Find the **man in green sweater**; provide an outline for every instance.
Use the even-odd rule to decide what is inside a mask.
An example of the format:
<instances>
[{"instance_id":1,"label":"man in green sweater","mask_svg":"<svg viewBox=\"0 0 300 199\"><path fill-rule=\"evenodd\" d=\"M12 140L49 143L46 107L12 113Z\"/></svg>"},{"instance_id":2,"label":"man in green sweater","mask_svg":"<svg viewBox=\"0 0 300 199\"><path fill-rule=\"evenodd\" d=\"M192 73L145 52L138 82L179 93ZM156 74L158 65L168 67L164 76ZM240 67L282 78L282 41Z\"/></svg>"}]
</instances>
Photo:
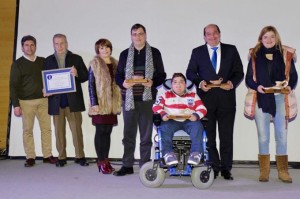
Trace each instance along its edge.
<instances>
[{"instance_id":1,"label":"man in green sweater","mask_svg":"<svg viewBox=\"0 0 300 199\"><path fill-rule=\"evenodd\" d=\"M33 129L35 116L38 120L41 132L41 139L43 158L44 163L56 164L56 159L52 156L51 125L50 115L48 113L48 101L46 97L44 99L42 89L43 89L42 76L41 72L44 64L45 58L36 56L35 54L36 50L36 39L30 35L22 37L21 44L24 55L15 61L11 66L10 81L10 96L12 103L15 116L22 117L23 127L23 140L24 150L26 154L26 161L24 165L26 167L31 167L35 165L35 161L36 155L35 151Z\"/></svg>"}]
</instances>

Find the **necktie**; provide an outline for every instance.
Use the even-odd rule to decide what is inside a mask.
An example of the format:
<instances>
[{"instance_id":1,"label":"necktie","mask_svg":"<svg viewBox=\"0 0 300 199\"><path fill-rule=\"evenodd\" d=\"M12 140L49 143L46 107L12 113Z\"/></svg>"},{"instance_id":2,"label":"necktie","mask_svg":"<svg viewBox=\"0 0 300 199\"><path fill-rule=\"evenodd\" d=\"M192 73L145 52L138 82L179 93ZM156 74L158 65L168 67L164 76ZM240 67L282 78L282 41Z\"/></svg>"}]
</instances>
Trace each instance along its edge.
<instances>
[{"instance_id":1,"label":"necktie","mask_svg":"<svg viewBox=\"0 0 300 199\"><path fill-rule=\"evenodd\" d=\"M212 57L211 61L214 68L216 71L217 63L217 52L216 52L218 48L219 47L215 47L211 48L213 51Z\"/></svg>"}]
</instances>

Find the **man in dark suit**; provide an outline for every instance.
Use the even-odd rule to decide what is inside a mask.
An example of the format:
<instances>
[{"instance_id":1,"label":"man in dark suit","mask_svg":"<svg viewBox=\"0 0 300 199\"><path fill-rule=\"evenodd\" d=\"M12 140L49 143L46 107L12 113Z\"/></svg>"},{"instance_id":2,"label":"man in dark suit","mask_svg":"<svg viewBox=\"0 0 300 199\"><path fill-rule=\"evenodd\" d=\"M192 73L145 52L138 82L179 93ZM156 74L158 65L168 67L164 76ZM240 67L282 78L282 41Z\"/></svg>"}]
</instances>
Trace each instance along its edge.
<instances>
[{"instance_id":1,"label":"man in dark suit","mask_svg":"<svg viewBox=\"0 0 300 199\"><path fill-rule=\"evenodd\" d=\"M197 93L204 103L207 109L207 114L208 122L206 128L208 140L207 145L209 152L209 158L212 163L215 177L216 178L220 171L225 180L233 180L233 177L231 173L233 154L233 133L236 108L236 103L235 90L236 88L242 80L244 75L243 70L243 66L238 52L236 47L232 45L226 44L220 42L221 35L219 27L214 24L209 24L204 29L204 39L206 44L193 49L189 64L186 73L187 78L195 84L197 88ZM220 154L216 145L216 126L218 126L220 144L219 148Z\"/></svg>"},{"instance_id":2,"label":"man in dark suit","mask_svg":"<svg viewBox=\"0 0 300 199\"><path fill-rule=\"evenodd\" d=\"M70 68L70 73L75 76L76 92L67 93L59 94L55 94L48 97L48 111L49 115L53 115L54 127L55 125L56 144L57 150L59 154L58 158L58 162L56 164L57 167L63 167L67 163L66 144L66 118L69 124L73 139L73 143L75 148L75 162L83 166L87 166L89 165L86 160L84 152L82 128L81 127L82 121L82 117L81 112L85 111L85 108L81 83L82 83L88 80L88 72L86 67L81 56L74 54L68 50L68 44L66 36L62 34L56 34L53 38L53 44L55 51L55 53L47 57L45 61L45 70L64 68Z\"/></svg>"}]
</instances>

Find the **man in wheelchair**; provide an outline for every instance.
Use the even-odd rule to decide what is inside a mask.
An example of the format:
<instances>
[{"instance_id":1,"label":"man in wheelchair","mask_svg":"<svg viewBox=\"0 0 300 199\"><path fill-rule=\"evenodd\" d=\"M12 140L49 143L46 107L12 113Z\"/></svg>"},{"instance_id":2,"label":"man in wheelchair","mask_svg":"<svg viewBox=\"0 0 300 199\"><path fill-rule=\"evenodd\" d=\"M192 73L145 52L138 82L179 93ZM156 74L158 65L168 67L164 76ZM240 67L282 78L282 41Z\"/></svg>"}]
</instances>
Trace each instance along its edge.
<instances>
[{"instance_id":1,"label":"man in wheelchair","mask_svg":"<svg viewBox=\"0 0 300 199\"><path fill-rule=\"evenodd\" d=\"M202 141L203 143L202 134L204 129L200 119L204 117L207 112L206 108L203 103L199 97L195 92L189 91L187 89L185 76L181 73L174 73L171 80L171 89L158 97L153 107L153 112L161 114L162 120L160 125L161 137L161 151L166 165L169 166L179 164L176 155L174 154L172 141L175 132L179 130L183 130L190 136L191 144L190 154L187 163L193 165L198 165L201 160L201 155L203 152Z\"/></svg>"}]
</instances>

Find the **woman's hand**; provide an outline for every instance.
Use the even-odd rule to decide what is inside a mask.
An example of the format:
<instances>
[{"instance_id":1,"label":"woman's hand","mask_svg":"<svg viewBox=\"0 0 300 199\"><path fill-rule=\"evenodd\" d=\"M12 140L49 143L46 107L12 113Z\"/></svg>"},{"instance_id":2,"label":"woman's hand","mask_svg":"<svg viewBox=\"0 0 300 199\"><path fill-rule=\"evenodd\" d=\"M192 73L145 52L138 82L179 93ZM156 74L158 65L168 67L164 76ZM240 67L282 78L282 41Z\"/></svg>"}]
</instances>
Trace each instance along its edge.
<instances>
[{"instance_id":1,"label":"woman's hand","mask_svg":"<svg viewBox=\"0 0 300 199\"><path fill-rule=\"evenodd\" d=\"M257 88L257 91L260 93L265 94L264 89L263 91L264 87L261 85L260 84Z\"/></svg>"},{"instance_id":2,"label":"woman's hand","mask_svg":"<svg viewBox=\"0 0 300 199\"><path fill-rule=\"evenodd\" d=\"M99 110L99 106L97 105L93 106L91 108L93 112L98 112Z\"/></svg>"},{"instance_id":3,"label":"woman's hand","mask_svg":"<svg viewBox=\"0 0 300 199\"><path fill-rule=\"evenodd\" d=\"M291 94L292 90L290 86L286 86L286 89L289 90L289 94L290 92Z\"/></svg>"}]
</instances>

